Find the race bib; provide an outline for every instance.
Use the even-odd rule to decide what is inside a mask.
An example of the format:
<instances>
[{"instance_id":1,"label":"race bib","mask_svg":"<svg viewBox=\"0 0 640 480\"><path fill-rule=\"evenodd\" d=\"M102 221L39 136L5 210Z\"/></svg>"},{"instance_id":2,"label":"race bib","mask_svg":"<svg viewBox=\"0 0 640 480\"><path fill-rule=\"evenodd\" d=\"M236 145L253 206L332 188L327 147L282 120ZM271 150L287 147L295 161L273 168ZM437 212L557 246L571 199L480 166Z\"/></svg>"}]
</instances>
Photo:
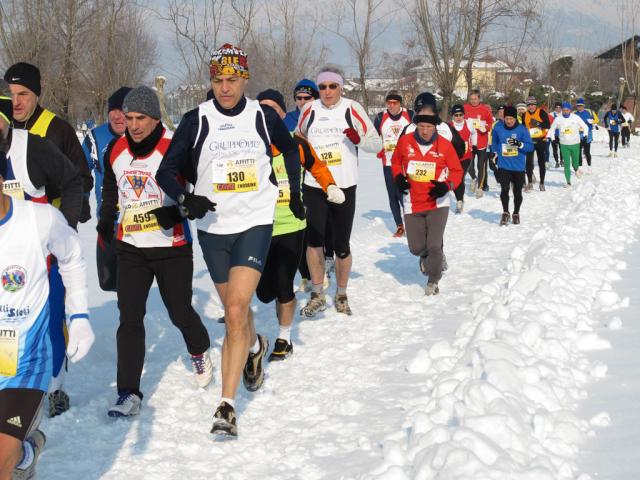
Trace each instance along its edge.
<instances>
[{"instance_id":1,"label":"race bib","mask_svg":"<svg viewBox=\"0 0 640 480\"><path fill-rule=\"evenodd\" d=\"M24 190L20 181L16 180L8 180L3 182L3 192L8 195L15 199L20 200L24 200L25 198L24 194Z\"/></svg>"},{"instance_id":2,"label":"race bib","mask_svg":"<svg viewBox=\"0 0 640 480\"><path fill-rule=\"evenodd\" d=\"M132 202L126 205L122 222L123 234L130 235L138 233L160 230L160 226L155 215L149 212L152 210L161 206L159 200L153 200Z\"/></svg>"},{"instance_id":3,"label":"race bib","mask_svg":"<svg viewBox=\"0 0 640 480\"><path fill-rule=\"evenodd\" d=\"M542 130L538 128L532 128L529 130L531 138L532 137L538 137L542 135Z\"/></svg>"},{"instance_id":4,"label":"race bib","mask_svg":"<svg viewBox=\"0 0 640 480\"><path fill-rule=\"evenodd\" d=\"M562 134L568 136L573 135L573 129L569 127L562 129Z\"/></svg>"},{"instance_id":5,"label":"race bib","mask_svg":"<svg viewBox=\"0 0 640 480\"><path fill-rule=\"evenodd\" d=\"M279 179L278 182L278 190L279 188L277 203L278 206L289 206L291 196L290 192L289 179Z\"/></svg>"},{"instance_id":6,"label":"race bib","mask_svg":"<svg viewBox=\"0 0 640 480\"><path fill-rule=\"evenodd\" d=\"M410 161L408 165L407 172L408 175L411 180L422 183L430 182L430 181L435 179L435 174L436 166L435 162Z\"/></svg>"},{"instance_id":7,"label":"race bib","mask_svg":"<svg viewBox=\"0 0 640 480\"><path fill-rule=\"evenodd\" d=\"M625 122L626 123L622 123L621 126L626 128L627 126L628 128L629 124Z\"/></svg>"},{"instance_id":8,"label":"race bib","mask_svg":"<svg viewBox=\"0 0 640 480\"><path fill-rule=\"evenodd\" d=\"M389 140L384 142L384 151L387 152L393 152L395 149L397 145L397 142L394 140Z\"/></svg>"},{"instance_id":9,"label":"race bib","mask_svg":"<svg viewBox=\"0 0 640 480\"><path fill-rule=\"evenodd\" d=\"M617 122L614 120L610 120L610 125L616 125Z\"/></svg>"},{"instance_id":10,"label":"race bib","mask_svg":"<svg viewBox=\"0 0 640 480\"><path fill-rule=\"evenodd\" d=\"M214 165L214 193L244 193L258 190L257 167L255 158L243 159L229 160L225 161L223 167L220 164Z\"/></svg>"},{"instance_id":11,"label":"race bib","mask_svg":"<svg viewBox=\"0 0 640 480\"><path fill-rule=\"evenodd\" d=\"M475 130L482 130L485 126L485 122L480 119L472 119L472 124Z\"/></svg>"},{"instance_id":12,"label":"race bib","mask_svg":"<svg viewBox=\"0 0 640 480\"><path fill-rule=\"evenodd\" d=\"M19 337L18 331L14 328L8 328L0 325L0 376L11 377L17 375L18 359Z\"/></svg>"},{"instance_id":13,"label":"race bib","mask_svg":"<svg viewBox=\"0 0 640 480\"><path fill-rule=\"evenodd\" d=\"M518 155L518 148L519 147L506 144L502 144L502 153L503 157L514 157Z\"/></svg>"},{"instance_id":14,"label":"race bib","mask_svg":"<svg viewBox=\"0 0 640 480\"><path fill-rule=\"evenodd\" d=\"M328 166L336 166L341 165L342 161L340 146L340 142L335 142L329 144L319 145L315 147L315 149L320 159Z\"/></svg>"}]
</instances>

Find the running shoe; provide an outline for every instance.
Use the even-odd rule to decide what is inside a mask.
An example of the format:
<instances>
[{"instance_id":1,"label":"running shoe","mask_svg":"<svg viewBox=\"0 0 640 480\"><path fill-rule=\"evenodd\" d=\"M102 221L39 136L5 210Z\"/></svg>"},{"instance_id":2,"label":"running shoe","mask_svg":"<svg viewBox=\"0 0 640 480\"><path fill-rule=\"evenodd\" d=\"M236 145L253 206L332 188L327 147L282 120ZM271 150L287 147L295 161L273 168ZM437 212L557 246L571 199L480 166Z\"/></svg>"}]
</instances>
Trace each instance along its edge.
<instances>
[{"instance_id":1,"label":"running shoe","mask_svg":"<svg viewBox=\"0 0 640 480\"><path fill-rule=\"evenodd\" d=\"M501 217L500 224L500 226L507 226L510 221L510 215L508 212L504 212Z\"/></svg>"},{"instance_id":2,"label":"running shoe","mask_svg":"<svg viewBox=\"0 0 640 480\"><path fill-rule=\"evenodd\" d=\"M276 361L282 361L292 355L293 351L293 347L291 343L281 338L277 338L272 352L269 356L268 359L269 362Z\"/></svg>"},{"instance_id":3,"label":"running shoe","mask_svg":"<svg viewBox=\"0 0 640 480\"><path fill-rule=\"evenodd\" d=\"M113 418L134 416L139 414L141 407L141 398L134 393L124 392L119 395L117 401L108 411L108 416Z\"/></svg>"},{"instance_id":4,"label":"running shoe","mask_svg":"<svg viewBox=\"0 0 640 480\"><path fill-rule=\"evenodd\" d=\"M237 431L235 410L234 407L223 401L217 408L214 416L214 420L210 434L237 437Z\"/></svg>"},{"instance_id":5,"label":"running shoe","mask_svg":"<svg viewBox=\"0 0 640 480\"><path fill-rule=\"evenodd\" d=\"M213 365L210 358L209 352L208 350L199 355L191 355L191 361L197 385L201 388L205 388L211 381L213 377Z\"/></svg>"},{"instance_id":6,"label":"running shoe","mask_svg":"<svg viewBox=\"0 0 640 480\"><path fill-rule=\"evenodd\" d=\"M52 418L65 412L70 409L70 402L69 397L67 393L61 389L52 392L48 394L48 415Z\"/></svg>"},{"instance_id":7,"label":"running shoe","mask_svg":"<svg viewBox=\"0 0 640 480\"><path fill-rule=\"evenodd\" d=\"M464 206L464 202L460 200L456 202L456 207L455 214L461 214L463 211Z\"/></svg>"},{"instance_id":8,"label":"running shoe","mask_svg":"<svg viewBox=\"0 0 640 480\"><path fill-rule=\"evenodd\" d=\"M258 338L260 347L258 352L254 354L249 352L248 358L243 371L243 384L247 390L253 392L258 390L262 385L264 381L264 371L262 361L268 349L268 339L262 335L258 334Z\"/></svg>"},{"instance_id":9,"label":"running shoe","mask_svg":"<svg viewBox=\"0 0 640 480\"><path fill-rule=\"evenodd\" d=\"M334 301L334 305L337 312L345 314L349 316L352 315L352 312L349 305L347 295L345 294L336 294Z\"/></svg>"},{"instance_id":10,"label":"running shoe","mask_svg":"<svg viewBox=\"0 0 640 480\"><path fill-rule=\"evenodd\" d=\"M326 300L324 294L319 294L315 292L311 292L310 299L306 305L300 310L300 314L308 318L315 317L316 313L324 311L327 307L326 304Z\"/></svg>"},{"instance_id":11,"label":"running shoe","mask_svg":"<svg viewBox=\"0 0 640 480\"><path fill-rule=\"evenodd\" d=\"M434 282L428 282L425 288L425 295L429 296L436 295L440 292L439 291L438 283Z\"/></svg>"},{"instance_id":12,"label":"running shoe","mask_svg":"<svg viewBox=\"0 0 640 480\"><path fill-rule=\"evenodd\" d=\"M514 225L519 224L520 224L520 218L518 213L514 213L512 216L512 222Z\"/></svg>"}]
</instances>

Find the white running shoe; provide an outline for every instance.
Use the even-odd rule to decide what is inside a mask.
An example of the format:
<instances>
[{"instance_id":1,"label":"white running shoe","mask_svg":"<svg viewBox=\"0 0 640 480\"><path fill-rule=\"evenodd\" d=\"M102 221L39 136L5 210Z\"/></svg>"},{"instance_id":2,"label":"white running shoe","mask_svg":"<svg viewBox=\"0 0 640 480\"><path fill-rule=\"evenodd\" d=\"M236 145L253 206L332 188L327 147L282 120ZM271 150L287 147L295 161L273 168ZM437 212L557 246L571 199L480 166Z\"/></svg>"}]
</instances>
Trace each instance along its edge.
<instances>
[{"instance_id":1,"label":"white running shoe","mask_svg":"<svg viewBox=\"0 0 640 480\"><path fill-rule=\"evenodd\" d=\"M191 360L197 385L201 388L204 388L209 385L213 378L213 365L209 353L209 349L200 355L191 355Z\"/></svg>"},{"instance_id":2,"label":"white running shoe","mask_svg":"<svg viewBox=\"0 0 640 480\"><path fill-rule=\"evenodd\" d=\"M590 175L592 174L592 168L590 165L587 170L587 174Z\"/></svg>"},{"instance_id":3,"label":"white running shoe","mask_svg":"<svg viewBox=\"0 0 640 480\"><path fill-rule=\"evenodd\" d=\"M116 402L108 411L108 416L116 418L119 417L127 417L139 414L141 406L141 400L139 396L134 393L124 393L119 395Z\"/></svg>"},{"instance_id":4,"label":"white running shoe","mask_svg":"<svg viewBox=\"0 0 640 480\"><path fill-rule=\"evenodd\" d=\"M580 166L577 171L576 169L576 175L579 179L580 178L583 176L583 170Z\"/></svg>"},{"instance_id":5,"label":"white running shoe","mask_svg":"<svg viewBox=\"0 0 640 480\"><path fill-rule=\"evenodd\" d=\"M608 157L613 157L613 151L610 151L608 155Z\"/></svg>"}]
</instances>

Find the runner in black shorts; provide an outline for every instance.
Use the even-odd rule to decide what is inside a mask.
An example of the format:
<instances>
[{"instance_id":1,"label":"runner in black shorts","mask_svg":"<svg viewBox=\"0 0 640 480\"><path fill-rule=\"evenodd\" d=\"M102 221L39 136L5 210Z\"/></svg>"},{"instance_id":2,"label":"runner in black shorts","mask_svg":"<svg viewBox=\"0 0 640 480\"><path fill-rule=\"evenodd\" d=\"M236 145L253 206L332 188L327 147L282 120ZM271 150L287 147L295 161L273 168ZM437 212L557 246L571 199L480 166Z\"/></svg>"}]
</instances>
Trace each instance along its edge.
<instances>
[{"instance_id":1,"label":"runner in black shorts","mask_svg":"<svg viewBox=\"0 0 640 480\"><path fill-rule=\"evenodd\" d=\"M345 204L338 206L329 206L317 182L308 175L304 179L308 221L307 238L307 260L313 283L310 299L300 312L310 318L327 308L323 286L326 264L323 250L327 217L331 211L331 219L333 246L336 256L335 264L337 288L334 303L337 312L351 315L347 294L347 286L352 264L352 258L349 243L355 210L356 187L358 180L358 155L360 150L376 154L382 149L382 141L363 107L355 101L342 97L343 77L341 71L326 66L319 74L316 81L320 92L320 98L304 106L296 132L305 137L317 152L321 160L325 161L336 181L336 185L342 189L346 198Z\"/></svg>"},{"instance_id":2,"label":"runner in black shorts","mask_svg":"<svg viewBox=\"0 0 640 480\"><path fill-rule=\"evenodd\" d=\"M279 188L279 192L273 227L273 236L265 268L256 292L259 300L266 304L276 300L276 313L280 328L273 351L269 357L269 361L283 360L293 353L291 338L291 330L296 308L296 302L293 285L297 267L304 251L303 249L306 223L304 219L297 219L288 207L286 198L289 194L289 185L284 166L283 156L273 147L273 168ZM333 204L345 202L343 191L335 185L334 179L328 168L318 157L316 153L306 140L298 136L293 136L299 148L301 164L307 172L311 174L321 187L319 190L324 198ZM264 109L272 108L282 119L285 115L285 102L281 94L274 90L266 90L257 97Z\"/></svg>"}]
</instances>

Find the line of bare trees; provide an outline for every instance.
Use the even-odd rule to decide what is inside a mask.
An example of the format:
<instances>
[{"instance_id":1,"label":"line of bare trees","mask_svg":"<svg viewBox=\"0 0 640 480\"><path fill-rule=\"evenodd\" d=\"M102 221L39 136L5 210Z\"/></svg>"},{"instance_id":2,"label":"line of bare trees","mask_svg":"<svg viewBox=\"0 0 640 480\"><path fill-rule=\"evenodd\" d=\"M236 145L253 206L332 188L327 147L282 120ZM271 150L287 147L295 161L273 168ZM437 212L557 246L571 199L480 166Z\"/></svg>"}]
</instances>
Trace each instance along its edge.
<instances>
[{"instance_id":1,"label":"line of bare trees","mask_svg":"<svg viewBox=\"0 0 640 480\"><path fill-rule=\"evenodd\" d=\"M121 85L133 85L141 83L152 67L156 57L156 41L149 32L142 7L129 0L1 0L0 5L0 65L6 67L18 61L25 61L37 65L41 71L43 87L41 103L69 120L92 117L100 121L104 119L106 98Z\"/></svg>"}]
</instances>

